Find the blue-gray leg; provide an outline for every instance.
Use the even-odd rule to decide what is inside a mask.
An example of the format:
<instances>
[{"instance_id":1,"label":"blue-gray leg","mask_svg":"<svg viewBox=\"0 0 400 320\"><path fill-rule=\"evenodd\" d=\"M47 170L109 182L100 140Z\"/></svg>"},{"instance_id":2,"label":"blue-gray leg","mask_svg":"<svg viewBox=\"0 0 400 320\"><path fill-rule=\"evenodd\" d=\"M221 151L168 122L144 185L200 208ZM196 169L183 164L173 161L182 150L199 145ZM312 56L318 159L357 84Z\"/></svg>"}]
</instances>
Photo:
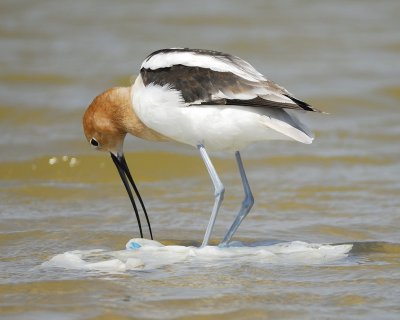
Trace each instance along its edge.
<instances>
[{"instance_id":1,"label":"blue-gray leg","mask_svg":"<svg viewBox=\"0 0 400 320\"><path fill-rule=\"evenodd\" d=\"M232 237L237 230L243 220L247 215L251 209L254 203L254 199L248 182L244 168L239 151L236 151L235 155L242 181L245 197L242 203L241 208L234 221L225 236L223 240L220 244L220 246L226 246L230 241Z\"/></svg>"},{"instance_id":2,"label":"blue-gray leg","mask_svg":"<svg viewBox=\"0 0 400 320\"><path fill-rule=\"evenodd\" d=\"M215 200L211 215L201 247L203 247L207 245L211 235L217 215L220 207L223 200L224 194L225 189L206 151L203 145L197 145L198 148L208 171L213 184L215 190L214 194L215 196Z\"/></svg>"}]
</instances>

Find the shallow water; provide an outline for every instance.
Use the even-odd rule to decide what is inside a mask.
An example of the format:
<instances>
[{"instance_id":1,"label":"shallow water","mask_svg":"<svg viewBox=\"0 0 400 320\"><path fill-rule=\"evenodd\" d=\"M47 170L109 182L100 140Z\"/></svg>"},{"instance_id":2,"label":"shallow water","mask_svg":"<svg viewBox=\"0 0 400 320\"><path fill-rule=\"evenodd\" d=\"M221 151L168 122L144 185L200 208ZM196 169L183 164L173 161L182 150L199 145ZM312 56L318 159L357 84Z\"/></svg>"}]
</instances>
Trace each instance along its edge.
<instances>
[{"instance_id":1,"label":"shallow water","mask_svg":"<svg viewBox=\"0 0 400 320\"><path fill-rule=\"evenodd\" d=\"M87 0L74 3L47 1L10 1L0 4L0 129L0 253L0 315L2 319L119 319L138 318L161 319L241 319L290 318L398 319L400 315L400 181L400 127L399 6L398 1L277 1L244 3L240 1L194 1L112 2ZM234 237L244 245L238 250L212 248L182 259L182 252L198 252L213 201L212 188L205 168L195 150L177 145L147 143L130 137L126 144L127 158L148 208L156 240L181 252L147 254L144 264L150 261L151 268L141 267L136 253L124 249L128 240L138 236L137 226L126 194L108 155L92 151L84 140L81 127L81 117L85 108L98 93L113 85L128 85L146 54L156 49L176 46L209 48L230 52L244 58L273 80L328 114L304 114L303 118L314 130L317 139L311 146L281 141L250 146L241 152L257 204ZM225 199L210 244L218 245L242 200L242 189L233 154L215 154L213 158L226 188ZM330 259L315 259L315 253L303 250L312 244L352 245L350 252ZM264 250L287 244L298 247L300 242L303 251L299 258L285 253L274 259ZM82 266L97 262L110 268L70 268L68 257ZM133 261L117 272L108 265L115 257L126 265L127 254Z\"/></svg>"}]
</instances>

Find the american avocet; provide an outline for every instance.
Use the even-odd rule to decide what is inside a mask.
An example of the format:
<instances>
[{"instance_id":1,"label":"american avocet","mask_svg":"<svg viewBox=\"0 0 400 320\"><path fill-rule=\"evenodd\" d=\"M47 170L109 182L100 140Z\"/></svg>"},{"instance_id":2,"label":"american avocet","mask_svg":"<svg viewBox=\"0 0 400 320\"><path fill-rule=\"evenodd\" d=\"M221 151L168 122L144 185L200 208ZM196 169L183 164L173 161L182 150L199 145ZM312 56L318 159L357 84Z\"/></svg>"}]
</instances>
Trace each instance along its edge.
<instances>
[{"instance_id":1,"label":"american avocet","mask_svg":"<svg viewBox=\"0 0 400 320\"><path fill-rule=\"evenodd\" d=\"M95 98L86 111L83 118L84 135L93 147L110 153L129 196L137 218L141 236L143 236L139 215L129 184L130 182L139 200L147 220L151 238L153 238L149 220L144 204L130 173L123 152L123 142L127 133L152 141L175 141L197 147L208 171L215 189L215 201L202 244L207 245L220 207L223 200L225 189L205 149L234 151L245 194L240 210L220 245L226 245L250 210L254 202L239 151L243 147L254 142L268 140L293 140L308 144L313 141L313 135L309 129L299 121L292 111L319 111L306 103L296 98L284 88L267 79L247 62L235 56L216 51L181 48L159 50L150 54L141 65L140 73L131 87L117 87L109 89Z\"/></svg>"}]
</instances>

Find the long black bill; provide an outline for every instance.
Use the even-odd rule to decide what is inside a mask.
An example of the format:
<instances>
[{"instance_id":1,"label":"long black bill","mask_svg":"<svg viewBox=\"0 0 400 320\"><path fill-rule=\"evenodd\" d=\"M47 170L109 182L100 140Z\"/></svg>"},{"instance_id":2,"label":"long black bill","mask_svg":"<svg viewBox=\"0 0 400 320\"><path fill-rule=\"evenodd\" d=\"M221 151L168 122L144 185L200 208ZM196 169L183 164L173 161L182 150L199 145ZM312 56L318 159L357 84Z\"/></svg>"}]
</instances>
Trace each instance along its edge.
<instances>
[{"instance_id":1,"label":"long black bill","mask_svg":"<svg viewBox=\"0 0 400 320\"><path fill-rule=\"evenodd\" d=\"M125 158L123 154L116 156L111 152L111 157L117 169L120 176L125 187L133 207L138 224L141 238L143 238L143 233L139 213L131 190L128 181L128 179L131 184L140 203L146 219L150 234L152 240L153 238L151 226L145 206L143 201L137 188L131 175L127 164Z\"/></svg>"}]
</instances>

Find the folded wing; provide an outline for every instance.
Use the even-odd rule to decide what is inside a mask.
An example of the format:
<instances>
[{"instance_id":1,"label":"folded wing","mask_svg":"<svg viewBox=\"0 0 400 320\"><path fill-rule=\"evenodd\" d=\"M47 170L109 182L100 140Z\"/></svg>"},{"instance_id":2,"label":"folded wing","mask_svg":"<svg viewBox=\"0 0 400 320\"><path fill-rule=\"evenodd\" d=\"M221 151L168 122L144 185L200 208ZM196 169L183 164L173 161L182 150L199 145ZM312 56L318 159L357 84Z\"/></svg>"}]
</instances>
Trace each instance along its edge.
<instances>
[{"instance_id":1,"label":"folded wing","mask_svg":"<svg viewBox=\"0 0 400 320\"><path fill-rule=\"evenodd\" d=\"M215 51L195 49L164 49L155 52L148 56L142 65L140 72L144 85L152 84L166 87L179 91L186 106L201 105L234 105L254 107L280 108L320 112L308 104L296 98L285 89L272 81L266 79L246 61L231 55Z\"/></svg>"}]
</instances>

